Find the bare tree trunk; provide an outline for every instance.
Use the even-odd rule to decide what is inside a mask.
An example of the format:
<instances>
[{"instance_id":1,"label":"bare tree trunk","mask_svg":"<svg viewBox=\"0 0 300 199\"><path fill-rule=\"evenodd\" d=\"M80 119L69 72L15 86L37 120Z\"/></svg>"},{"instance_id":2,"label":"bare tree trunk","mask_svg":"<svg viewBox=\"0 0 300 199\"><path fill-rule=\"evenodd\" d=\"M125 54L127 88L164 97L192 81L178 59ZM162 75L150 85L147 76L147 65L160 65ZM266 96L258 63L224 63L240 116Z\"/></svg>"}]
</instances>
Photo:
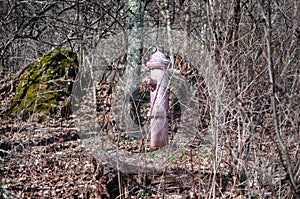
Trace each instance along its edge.
<instances>
[{"instance_id":1,"label":"bare tree trunk","mask_svg":"<svg viewBox=\"0 0 300 199\"><path fill-rule=\"evenodd\" d=\"M137 88L140 82L141 64L142 59L143 43L141 31L142 31L143 23L143 19L145 4L145 0L128 0L128 26L127 24L128 30L128 44L127 59L127 63L126 74L128 78L126 80L126 88L129 93L134 91L135 88Z\"/></svg>"},{"instance_id":2,"label":"bare tree trunk","mask_svg":"<svg viewBox=\"0 0 300 199\"><path fill-rule=\"evenodd\" d=\"M0 13L0 20L2 20L6 14L8 6L8 2L4 1L0 1L0 8L1 6ZM0 65L0 76L1 76L3 72L4 74L4 70L6 66L5 67L5 63L4 60L1 60ZM4 34L1 29L0 34L0 43L2 43L5 35ZM0 44L0 56L1 58L3 53L4 54L5 53L1 51L3 50L4 51L4 47L6 45L3 45L3 49L1 47L2 47Z\"/></svg>"},{"instance_id":3,"label":"bare tree trunk","mask_svg":"<svg viewBox=\"0 0 300 199\"><path fill-rule=\"evenodd\" d=\"M125 111L126 111L124 115L128 115L137 116L139 115L137 108L135 108L136 101L133 93L139 88L140 80L141 69L143 48L142 27L143 29L143 18L146 0L128 0L128 19L127 23L128 31L128 39L127 60L127 64L125 76L125 90L126 100ZM132 129L134 124L132 118L126 118L126 123L127 129Z\"/></svg>"},{"instance_id":4,"label":"bare tree trunk","mask_svg":"<svg viewBox=\"0 0 300 199\"><path fill-rule=\"evenodd\" d=\"M171 24L171 17L169 9L169 4L168 0L163 0L162 5L160 5L159 1L157 1L157 5L160 7L160 11L163 16L164 16L166 25L167 37L169 49L169 53L168 53L171 59L172 64L173 66L173 54L174 56L173 47L172 35Z\"/></svg>"},{"instance_id":5,"label":"bare tree trunk","mask_svg":"<svg viewBox=\"0 0 300 199\"><path fill-rule=\"evenodd\" d=\"M189 50L188 44L189 46L188 40L190 29L190 25L191 21L190 16L190 0L186 0L185 2L184 0L184 12L185 28L184 26L185 30L184 29L185 33L185 37L184 46L184 50L185 54L184 57L187 57L188 55L188 48Z\"/></svg>"}]
</instances>

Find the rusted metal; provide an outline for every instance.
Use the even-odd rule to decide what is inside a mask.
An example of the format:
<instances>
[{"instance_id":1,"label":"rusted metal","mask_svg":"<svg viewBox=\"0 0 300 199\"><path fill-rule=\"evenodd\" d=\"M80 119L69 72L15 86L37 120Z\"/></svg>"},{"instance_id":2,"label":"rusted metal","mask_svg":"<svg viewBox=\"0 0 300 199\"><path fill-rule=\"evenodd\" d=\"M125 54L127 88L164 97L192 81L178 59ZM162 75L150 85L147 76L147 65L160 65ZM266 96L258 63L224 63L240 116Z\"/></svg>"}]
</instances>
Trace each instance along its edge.
<instances>
[{"instance_id":1,"label":"rusted metal","mask_svg":"<svg viewBox=\"0 0 300 199\"><path fill-rule=\"evenodd\" d=\"M168 89L169 79L167 71L171 63L169 59L166 58L165 54L158 49L152 56L151 58L147 63L147 65L150 70L150 78L148 81L148 83L151 88L151 107L150 111L148 115L150 118L151 140L151 148L156 149L165 147L168 143Z\"/></svg>"}]
</instances>

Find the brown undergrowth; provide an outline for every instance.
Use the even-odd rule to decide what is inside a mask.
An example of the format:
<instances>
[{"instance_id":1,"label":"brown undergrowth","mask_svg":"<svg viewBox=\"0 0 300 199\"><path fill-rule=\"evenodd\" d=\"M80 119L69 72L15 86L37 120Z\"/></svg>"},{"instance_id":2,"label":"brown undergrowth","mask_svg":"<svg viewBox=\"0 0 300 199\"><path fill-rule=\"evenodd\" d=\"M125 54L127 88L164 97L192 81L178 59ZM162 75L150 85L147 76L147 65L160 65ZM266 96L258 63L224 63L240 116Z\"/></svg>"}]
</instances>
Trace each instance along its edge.
<instances>
[{"instance_id":1,"label":"brown undergrowth","mask_svg":"<svg viewBox=\"0 0 300 199\"><path fill-rule=\"evenodd\" d=\"M224 122L224 131L213 138L206 120L206 122L180 155L175 158L170 157L169 162L160 172L151 172L146 173L142 171L132 174L124 172L119 172L107 162L101 162L95 155L94 151L90 151L84 137L79 135L79 131L72 115L68 120L57 117L52 118L48 123L38 123L31 121L1 120L0 138L1 177L0 188L1 198L121 198L249 198L271 198L280 196L284 198L292 198L293 194L286 171L285 161L279 150L277 141L274 136L270 118L263 110L268 110L267 105L260 107L261 114L254 114L250 118L261 122L256 124L255 128L242 128L248 121L250 112L243 112L245 118L238 118L236 110L229 111ZM286 127L291 129L290 133L282 135L283 140L287 143L295 175L295 181L299 183L299 133L291 123ZM112 113L109 108L110 96L113 91L109 89L110 84L102 83L97 87L99 100L98 108L99 114L99 123L110 132L109 128L113 121L106 121L100 118ZM139 149L140 142L129 138L124 131L121 144L129 153ZM2 92L1 97L1 112L8 108L14 92ZM149 153L154 157L156 153ZM245 130L252 129L249 133ZM250 105L246 103L242 106ZM239 109L243 111L249 109Z\"/></svg>"}]
</instances>

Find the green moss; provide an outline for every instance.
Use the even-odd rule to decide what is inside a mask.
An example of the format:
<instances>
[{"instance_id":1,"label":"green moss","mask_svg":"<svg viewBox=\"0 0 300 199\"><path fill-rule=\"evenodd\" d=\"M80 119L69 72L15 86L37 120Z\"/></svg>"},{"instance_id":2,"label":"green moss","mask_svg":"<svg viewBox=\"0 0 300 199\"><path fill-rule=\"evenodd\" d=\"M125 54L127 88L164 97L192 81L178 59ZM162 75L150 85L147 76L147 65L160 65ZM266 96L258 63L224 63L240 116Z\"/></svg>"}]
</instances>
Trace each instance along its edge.
<instances>
[{"instance_id":1,"label":"green moss","mask_svg":"<svg viewBox=\"0 0 300 199\"><path fill-rule=\"evenodd\" d=\"M79 68L78 61L76 53L65 49L54 50L44 56L38 61L34 63L24 72L20 78L15 97L11 107L5 114L6 116L15 117L21 117L22 119L26 119L31 116L35 119L44 121L58 113L59 113L59 105L60 101L64 101L71 95L72 87L72 81L68 83L68 80L75 80L75 78ZM70 105L70 102L64 104Z\"/></svg>"}]
</instances>

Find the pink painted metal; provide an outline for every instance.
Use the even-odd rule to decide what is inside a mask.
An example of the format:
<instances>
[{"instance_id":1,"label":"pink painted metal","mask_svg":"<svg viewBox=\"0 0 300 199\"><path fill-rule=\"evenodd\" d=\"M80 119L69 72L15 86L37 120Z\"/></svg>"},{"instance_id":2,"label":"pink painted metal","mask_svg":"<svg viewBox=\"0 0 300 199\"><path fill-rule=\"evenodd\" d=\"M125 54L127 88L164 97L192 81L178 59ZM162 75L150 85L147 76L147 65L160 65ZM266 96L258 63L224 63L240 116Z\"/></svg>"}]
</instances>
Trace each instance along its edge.
<instances>
[{"instance_id":1,"label":"pink painted metal","mask_svg":"<svg viewBox=\"0 0 300 199\"><path fill-rule=\"evenodd\" d=\"M168 144L168 89L169 78L167 72L167 70L171 63L162 52L158 49L152 56L150 60L147 63L147 65L150 70L150 78L148 81L148 83L151 88L151 108L149 114L148 114L151 120L150 124L151 132L151 149L155 149L162 148Z\"/></svg>"}]
</instances>

